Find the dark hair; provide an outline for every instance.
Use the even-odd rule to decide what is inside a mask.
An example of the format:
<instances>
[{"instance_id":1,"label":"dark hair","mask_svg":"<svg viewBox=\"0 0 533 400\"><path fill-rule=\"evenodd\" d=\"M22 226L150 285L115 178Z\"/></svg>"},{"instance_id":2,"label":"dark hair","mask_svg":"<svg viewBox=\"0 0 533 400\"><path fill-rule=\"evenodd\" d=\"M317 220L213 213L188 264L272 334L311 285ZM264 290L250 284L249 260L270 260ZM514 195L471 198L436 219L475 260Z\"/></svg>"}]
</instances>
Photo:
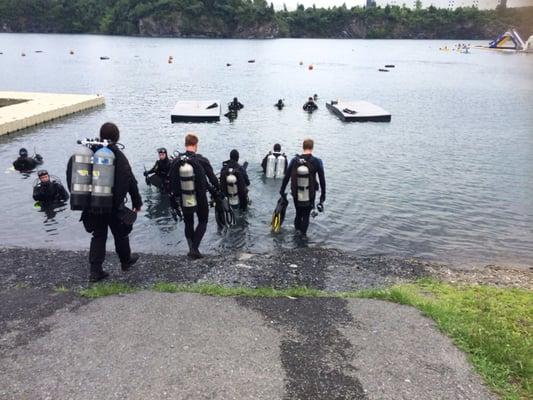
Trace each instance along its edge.
<instances>
[{"instance_id":1,"label":"dark hair","mask_svg":"<svg viewBox=\"0 0 533 400\"><path fill-rule=\"evenodd\" d=\"M28 155L28 151L24 148L21 148L19 151L19 156L26 156Z\"/></svg>"},{"instance_id":2,"label":"dark hair","mask_svg":"<svg viewBox=\"0 0 533 400\"><path fill-rule=\"evenodd\" d=\"M311 139L308 138L303 141L303 149L306 150L313 150L314 145L314 141Z\"/></svg>"},{"instance_id":3,"label":"dark hair","mask_svg":"<svg viewBox=\"0 0 533 400\"><path fill-rule=\"evenodd\" d=\"M119 129L118 128L115 124L110 122L106 122L101 126L100 131L100 139L103 140L107 140L114 143L118 142L120 135Z\"/></svg>"},{"instance_id":4,"label":"dark hair","mask_svg":"<svg viewBox=\"0 0 533 400\"><path fill-rule=\"evenodd\" d=\"M234 161L238 161L239 159L239 154L238 150L234 149L230 151L230 159Z\"/></svg>"},{"instance_id":5,"label":"dark hair","mask_svg":"<svg viewBox=\"0 0 533 400\"><path fill-rule=\"evenodd\" d=\"M185 146L192 146L197 145L198 141L199 141L197 136L194 134L190 133L186 135L185 140Z\"/></svg>"},{"instance_id":6,"label":"dark hair","mask_svg":"<svg viewBox=\"0 0 533 400\"><path fill-rule=\"evenodd\" d=\"M274 151L276 152L280 152L281 150L281 145L278 143L276 143L273 148Z\"/></svg>"}]
</instances>

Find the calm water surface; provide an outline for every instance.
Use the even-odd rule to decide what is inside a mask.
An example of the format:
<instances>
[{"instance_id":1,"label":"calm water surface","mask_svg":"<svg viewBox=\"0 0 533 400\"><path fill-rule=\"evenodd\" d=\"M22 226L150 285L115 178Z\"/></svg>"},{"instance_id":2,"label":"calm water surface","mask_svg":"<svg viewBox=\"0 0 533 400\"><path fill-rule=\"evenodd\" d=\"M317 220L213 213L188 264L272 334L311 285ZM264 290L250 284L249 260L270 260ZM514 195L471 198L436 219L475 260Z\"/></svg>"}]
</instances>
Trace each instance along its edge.
<instances>
[{"instance_id":1,"label":"calm water surface","mask_svg":"<svg viewBox=\"0 0 533 400\"><path fill-rule=\"evenodd\" d=\"M145 205L131 237L136 250L174 254L184 252L183 225L173 222L166 199L142 181L143 166L152 166L157 147L181 148L185 131L198 131L201 151L218 170L232 148L239 148L242 160L248 160L253 204L247 218L229 232L217 233L213 216L202 247L212 253L238 250L257 252L302 245L335 247L367 254L382 254L467 264L506 263L533 265L533 55L504 54L474 49L470 55L438 51L439 47L452 42L428 41L312 40L209 40L134 38L79 35L41 35L1 34L0 39L0 89L5 90L104 94L107 106L0 138L1 163L0 242L5 245L86 249L89 237L78 222L79 214L64 207L48 214L35 209L30 195L35 174L27 177L9 169L20 147L34 148L45 157L45 168L64 179L65 166L76 139L96 134L101 123L110 120L119 124L126 153L139 180ZM294 239L291 207L282 234L273 237L268 230L271 213L276 202L279 183L263 181L259 162L275 141L289 154L295 154L306 136L315 138L315 154L323 159L328 183L326 212L312 221L307 244ZM236 121L211 124L170 124L170 110L178 99L219 99L225 102L236 96L246 105ZM325 100L335 99L368 100L392 112L392 123L343 124L325 109ZM320 110L310 117L300 109L306 97L318 93ZM278 98L284 98L287 106L281 113L272 106ZM383 74L377 69L392 62L397 68ZM174 64L167 64L168 55L174 56Z\"/></svg>"}]
</instances>

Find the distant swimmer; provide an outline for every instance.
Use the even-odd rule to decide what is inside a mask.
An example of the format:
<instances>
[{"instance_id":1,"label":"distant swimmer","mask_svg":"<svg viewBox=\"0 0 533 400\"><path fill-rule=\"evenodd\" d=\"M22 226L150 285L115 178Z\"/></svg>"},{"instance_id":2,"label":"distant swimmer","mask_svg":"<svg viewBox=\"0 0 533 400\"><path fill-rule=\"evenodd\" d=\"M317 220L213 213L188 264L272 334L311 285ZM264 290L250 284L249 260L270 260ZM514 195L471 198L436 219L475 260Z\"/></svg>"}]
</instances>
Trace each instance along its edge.
<instances>
[{"instance_id":1,"label":"distant swimmer","mask_svg":"<svg viewBox=\"0 0 533 400\"><path fill-rule=\"evenodd\" d=\"M249 203L248 194L248 186L251 184L246 170L248 165L247 161L241 166L239 163L239 152L234 148L230 153L230 159L223 162L222 168L220 172L220 187L222 192L228 199L230 205L235 208L238 208L242 211L246 211Z\"/></svg>"},{"instance_id":2,"label":"distant swimmer","mask_svg":"<svg viewBox=\"0 0 533 400\"><path fill-rule=\"evenodd\" d=\"M312 97L309 97L307 102L303 105L303 110L304 110L311 113L312 111L313 113L318 107L316 103L314 101Z\"/></svg>"},{"instance_id":3,"label":"distant swimmer","mask_svg":"<svg viewBox=\"0 0 533 400\"><path fill-rule=\"evenodd\" d=\"M316 101L318 99L318 95L315 93L313 96L314 101Z\"/></svg>"},{"instance_id":4,"label":"distant swimmer","mask_svg":"<svg viewBox=\"0 0 533 400\"><path fill-rule=\"evenodd\" d=\"M245 107L244 106L242 103L240 103L237 97L234 97L233 101L228 104L228 109L231 111L238 111Z\"/></svg>"},{"instance_id":5,"label":"distant swimmer","mask_svg":"<svg viewBox=\"0 0 533 400\"><path fill-rule=\"evenodd\" d=\"M287 158L285 154L281 152L281 145L277 142L273 147L273 151L269 152L263 159L261 165L266 178L280 178L280 179L284 177L287 169Z\"/></svg>"},{"instance_id":6,"label":"distant swimmer","mask_svg":"<svg viewBox=\"0 0 533 400\"><path fill-rule=\"evenodd\" d=\"M279 99L277 103L274 106L278 108L278 110L282 110L285 105L284 104L282 99Z\"/></svg>"},{"instance_id":7,"label":"distant swimmer","mask_svg":"<svg viewBox=\"0 0 533 400\"><path fill-rule=\"evenodd\" d=\"M159 159L158 159L153 167L149 170L144 172L144 175L148 184L153 185L162 190L167 190L168 186L168 175L170 168L171 163L168 157L166 147L157 149Z\"/></svg>"},{"instance_id":8,"label":"distant swimmer","mask_svg":"<svg viewBox=\"0 0 533 400\"><path fill-rule=\"evenodd\" d=\"M58 178L54 177L51 178L46 170L39 170L37 173L39 180L33 189L33 199L41 203L42 206L52 205L55 203L60 203L65 202L70 198L66 190L63 186Z\"/></svg>"},{"instance_id":9,"label":"distant swimmer","mask_svg":"<svg viewBox=\"0 0 533 400\"><path fill-rule=\"evenodd\" d=\"M24 148L19 149L19 157L13 162L13 166L15 170L22 172L28 172L33 170L39 165L43 164L43 160L42 155L36 154L32 157L28 157L28 151Z\"/></svg>"}]
</instances>

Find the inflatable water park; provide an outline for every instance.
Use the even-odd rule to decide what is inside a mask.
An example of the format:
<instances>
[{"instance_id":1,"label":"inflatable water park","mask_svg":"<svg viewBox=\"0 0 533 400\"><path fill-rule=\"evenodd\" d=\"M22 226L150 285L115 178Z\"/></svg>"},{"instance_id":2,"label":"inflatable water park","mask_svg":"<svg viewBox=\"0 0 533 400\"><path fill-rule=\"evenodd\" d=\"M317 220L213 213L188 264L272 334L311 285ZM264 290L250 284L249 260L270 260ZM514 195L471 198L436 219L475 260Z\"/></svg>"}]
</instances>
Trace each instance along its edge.
<instances>
[{"instance_id":1,"label":"inflatable water park","mask_svg":"<svg viewBox=\"0 0 533 400\"><path fill-rule=\"evenodd\" d=\"M478 48L500 51L512 52L516 52L533 53L533 34L525 43L519 34L516 29L510 27L507 31L500 35L490 42L488 46L479 46Z\"/></svg>"}]
</instances>

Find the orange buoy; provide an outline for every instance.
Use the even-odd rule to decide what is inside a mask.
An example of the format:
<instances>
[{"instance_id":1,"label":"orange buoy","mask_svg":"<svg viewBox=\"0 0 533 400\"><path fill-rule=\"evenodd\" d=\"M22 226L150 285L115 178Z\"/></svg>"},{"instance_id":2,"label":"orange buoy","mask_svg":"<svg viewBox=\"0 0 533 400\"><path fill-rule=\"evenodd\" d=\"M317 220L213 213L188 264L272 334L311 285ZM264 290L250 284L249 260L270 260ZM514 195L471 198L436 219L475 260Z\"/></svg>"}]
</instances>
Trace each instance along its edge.
<instances>
[{"instance_id":1,"label":"orange buoy","mask_svg":"<svg viewBox=\"0 0 533 400\"><path fill-rule=\"evenodd\" d=\"M314 68L312 64L311 63L308 67L309 70L313 70L313 68Z\"/></svg>"}]
</instances>

